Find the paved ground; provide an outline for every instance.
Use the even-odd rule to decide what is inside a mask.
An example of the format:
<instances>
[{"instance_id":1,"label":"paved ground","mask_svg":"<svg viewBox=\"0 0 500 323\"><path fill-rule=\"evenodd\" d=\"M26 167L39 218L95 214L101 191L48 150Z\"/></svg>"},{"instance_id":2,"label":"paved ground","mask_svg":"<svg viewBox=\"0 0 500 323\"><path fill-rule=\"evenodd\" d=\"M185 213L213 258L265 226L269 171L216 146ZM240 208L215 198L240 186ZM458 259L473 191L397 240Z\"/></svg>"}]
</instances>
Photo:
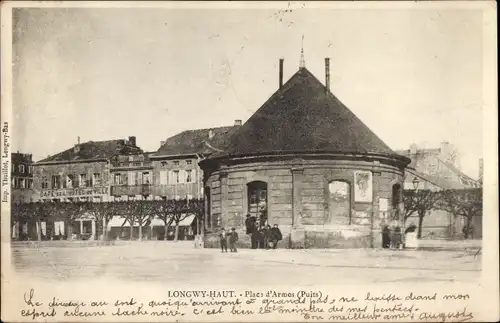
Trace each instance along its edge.
<instances>
[{"instance_id":1,"label":"paved ground","mask_svg":"<svg viewBox=\"0 0 500 323\"><path fill-rule=\"evenodd\" d=\"M55 243L48 242L40 246L22 244L12 245L12 262L18 272L43 280L87 280L94 277L106 278L108 277L128 281L187 281L193 284L242 284L247 285L288 284L292 281L299 285L313 285L325 283L324 279L332 279L327 283L344 284L360 283L364 284L402 282L412 283L427 282L473 282L481 277L481 255L476 248L435 251L425 250L369 250L363 249L333 250L241 250L237 253L222 253L216 249L193 249L193 242L151 242L121 242L111 246L86 246L75 242Z\"/></svg>"}]
</instances>

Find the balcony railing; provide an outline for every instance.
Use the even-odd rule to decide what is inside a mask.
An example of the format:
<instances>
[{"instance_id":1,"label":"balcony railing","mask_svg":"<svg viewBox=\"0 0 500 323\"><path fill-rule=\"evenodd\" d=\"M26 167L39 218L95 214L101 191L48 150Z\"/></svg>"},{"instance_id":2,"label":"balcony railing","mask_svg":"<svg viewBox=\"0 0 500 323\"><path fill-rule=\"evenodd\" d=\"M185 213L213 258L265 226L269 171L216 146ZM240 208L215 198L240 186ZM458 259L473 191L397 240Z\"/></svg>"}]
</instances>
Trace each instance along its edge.
<instances>
[{"instance_id":1,"label":"balcony railing","mask_svg":"<svg viewBox=\"0 0 500 323\"><path fill-rule=\"evenodd\" d=\"M152 190L151 188L151 184L139 184L137 185L112 185L111 188L111 195L116 196L121 196L126 195L130 196L134 195L150 195Z\"/></svg>"},{"instance_id":2,"label":"balcony railing","mask_svg":"<svg viewBox=\"0 0 500 323\"><path fill-rule=\"evenodd\" d=\"M118 162L114 163L111 165L111 169L119 169L138 168L151 168L152 166L152 162L150 161L126 161L124 162Z\"/></svg>"}]
</instances>

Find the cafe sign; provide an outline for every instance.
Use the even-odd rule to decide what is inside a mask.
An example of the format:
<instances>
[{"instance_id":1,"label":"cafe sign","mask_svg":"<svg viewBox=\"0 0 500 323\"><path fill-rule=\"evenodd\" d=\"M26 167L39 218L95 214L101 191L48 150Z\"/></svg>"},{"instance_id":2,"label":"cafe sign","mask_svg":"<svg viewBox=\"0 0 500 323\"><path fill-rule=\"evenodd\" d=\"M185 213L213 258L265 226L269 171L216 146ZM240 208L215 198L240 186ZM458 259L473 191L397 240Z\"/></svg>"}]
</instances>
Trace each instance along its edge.
<instances>
[{"instance_id":1,"label":"cafe sign","mask_svg":"<svg viewBox=\"0 0 500 323\"><path fill-rule=\"evenodd\" d=\"M68 197L87 196L100 195L104 195L108 194L108 187L94 187L92 188L74 188L70 189L48 190L42 190L40 193L40 197Z\"/></svg>"}]
</instances>

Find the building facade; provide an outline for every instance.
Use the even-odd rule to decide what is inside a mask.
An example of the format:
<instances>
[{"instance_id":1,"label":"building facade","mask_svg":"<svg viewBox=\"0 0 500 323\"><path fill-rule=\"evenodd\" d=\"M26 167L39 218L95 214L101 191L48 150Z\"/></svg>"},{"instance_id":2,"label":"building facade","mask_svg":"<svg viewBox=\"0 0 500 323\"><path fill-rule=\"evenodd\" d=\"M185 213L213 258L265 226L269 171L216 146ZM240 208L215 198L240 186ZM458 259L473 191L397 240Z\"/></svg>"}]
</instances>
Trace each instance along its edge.
<instances>
[{"instance_id":1,"label":"building facade","mask_svg":"<svg viewBox=\"0 0 500 323\"><path fill-rule=\"evenodd\" d=\"M234 130L241 125L241 120L236 120L234 126L229 126L185 131L173 136L162 142L160 147L157 152L151 155L151 159L153 168L153 194L156 199L163 199L204 198L203 173L199 165L200 161L214 153L219 151L219 146L223 144Z\"/></svg>"},{"instance_id":2,"label":"building facade","mask_svg":"<svg viewBox=\"0 0 500 323\"><path fill-rule=\"evenodd\" d=\"M111 200L110 188L111 184L111 162L114 157L121 154L132 154L141 152L140 148L136 146L135 137L129 137L129 140L114 140L78 143L71 148L42 160L34 164L36 201L69 202L75 201L96 202L107 201Z\"/></svg>"},{"instance_id":3,"label":"building facade","mask_svg":"<svg viewBox=\"0 0 500 323\"><path fill-rule=\"evenodd\" d=\"M402 191L404 180L404 170L411 160L395 153L329 91L329 60L325 59L325 86L303 66L283 85L283 61L280 61L279 81L280 87L249 120L234 132L220 151L203 160L200 164L204 172L206 208L205 224L208 232L205 236L205 246L214 248L218 243L218 232L222 227L229 228L234 227L239 231L241 244L249 246L251 240L245 233L245 215L253 215L260 224L278 224L284 236L282 246L294 248L326 248L371 247L381 245L381 229L383 225L391 223L402 227Z\"/></svg>"},{"instance_id":4,"label":"building facade","mask_svg":"<svg viewBox=\"0 0 500 323\"><path fill-rule=\"evenodd\" d=\"M466 189L480 187L482 175L482 159L479 160L479 172L478 180L472 178L464 173L460 169L460 154L453 144L446 142L442 142L439 147L429 148L420 148L416 144L412 144L408 150L397 150L398 153L411 159L411 162L406 171L404 184L404 188L409 190L418 189L425 189L435 191L439 191L449 189ZM435 209L429 211L425 217L422 228L422 239L450 238L461 234L464 223L464 219L442 210ZM482 216L474 217L473 224L475 231L475 236L479 238L482 237ZM418 216L414 215L407 220L407 224L412 223L418 225Z\"/></svg>"},{"instance_id":5,"label":"building facade","mask_svg":"<svg viewBox=\"0 0 500 323\"><path fill-rule=\"evenodd\" d=\"M18 153L11 153L11 163L12 167L11 172L11 198L13 203L27 203L32 202L34 198L33 177L33 165L32 154Z\"/></svg>"}]
</instances>

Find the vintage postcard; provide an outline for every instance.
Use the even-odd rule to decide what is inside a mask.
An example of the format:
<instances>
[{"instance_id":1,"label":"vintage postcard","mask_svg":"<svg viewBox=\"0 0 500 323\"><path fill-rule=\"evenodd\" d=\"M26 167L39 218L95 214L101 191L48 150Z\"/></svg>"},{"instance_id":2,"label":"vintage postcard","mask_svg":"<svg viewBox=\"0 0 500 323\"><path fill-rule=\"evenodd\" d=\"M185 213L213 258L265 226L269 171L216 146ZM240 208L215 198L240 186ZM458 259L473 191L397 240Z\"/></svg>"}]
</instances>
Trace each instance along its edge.
<instances>
[{"instance_id":1,"label":"vintage postcard","mask_svg":"<svg viewBox=\"0 0 500 323\"><path fill-rule=\"evenodd\" d=\"M413 2L39 2L5 1L1 7L1 197L1 320L7 322L349 322L497 322L499 318L496 2L491 1Z\"/></svg>"}]
</instances>

